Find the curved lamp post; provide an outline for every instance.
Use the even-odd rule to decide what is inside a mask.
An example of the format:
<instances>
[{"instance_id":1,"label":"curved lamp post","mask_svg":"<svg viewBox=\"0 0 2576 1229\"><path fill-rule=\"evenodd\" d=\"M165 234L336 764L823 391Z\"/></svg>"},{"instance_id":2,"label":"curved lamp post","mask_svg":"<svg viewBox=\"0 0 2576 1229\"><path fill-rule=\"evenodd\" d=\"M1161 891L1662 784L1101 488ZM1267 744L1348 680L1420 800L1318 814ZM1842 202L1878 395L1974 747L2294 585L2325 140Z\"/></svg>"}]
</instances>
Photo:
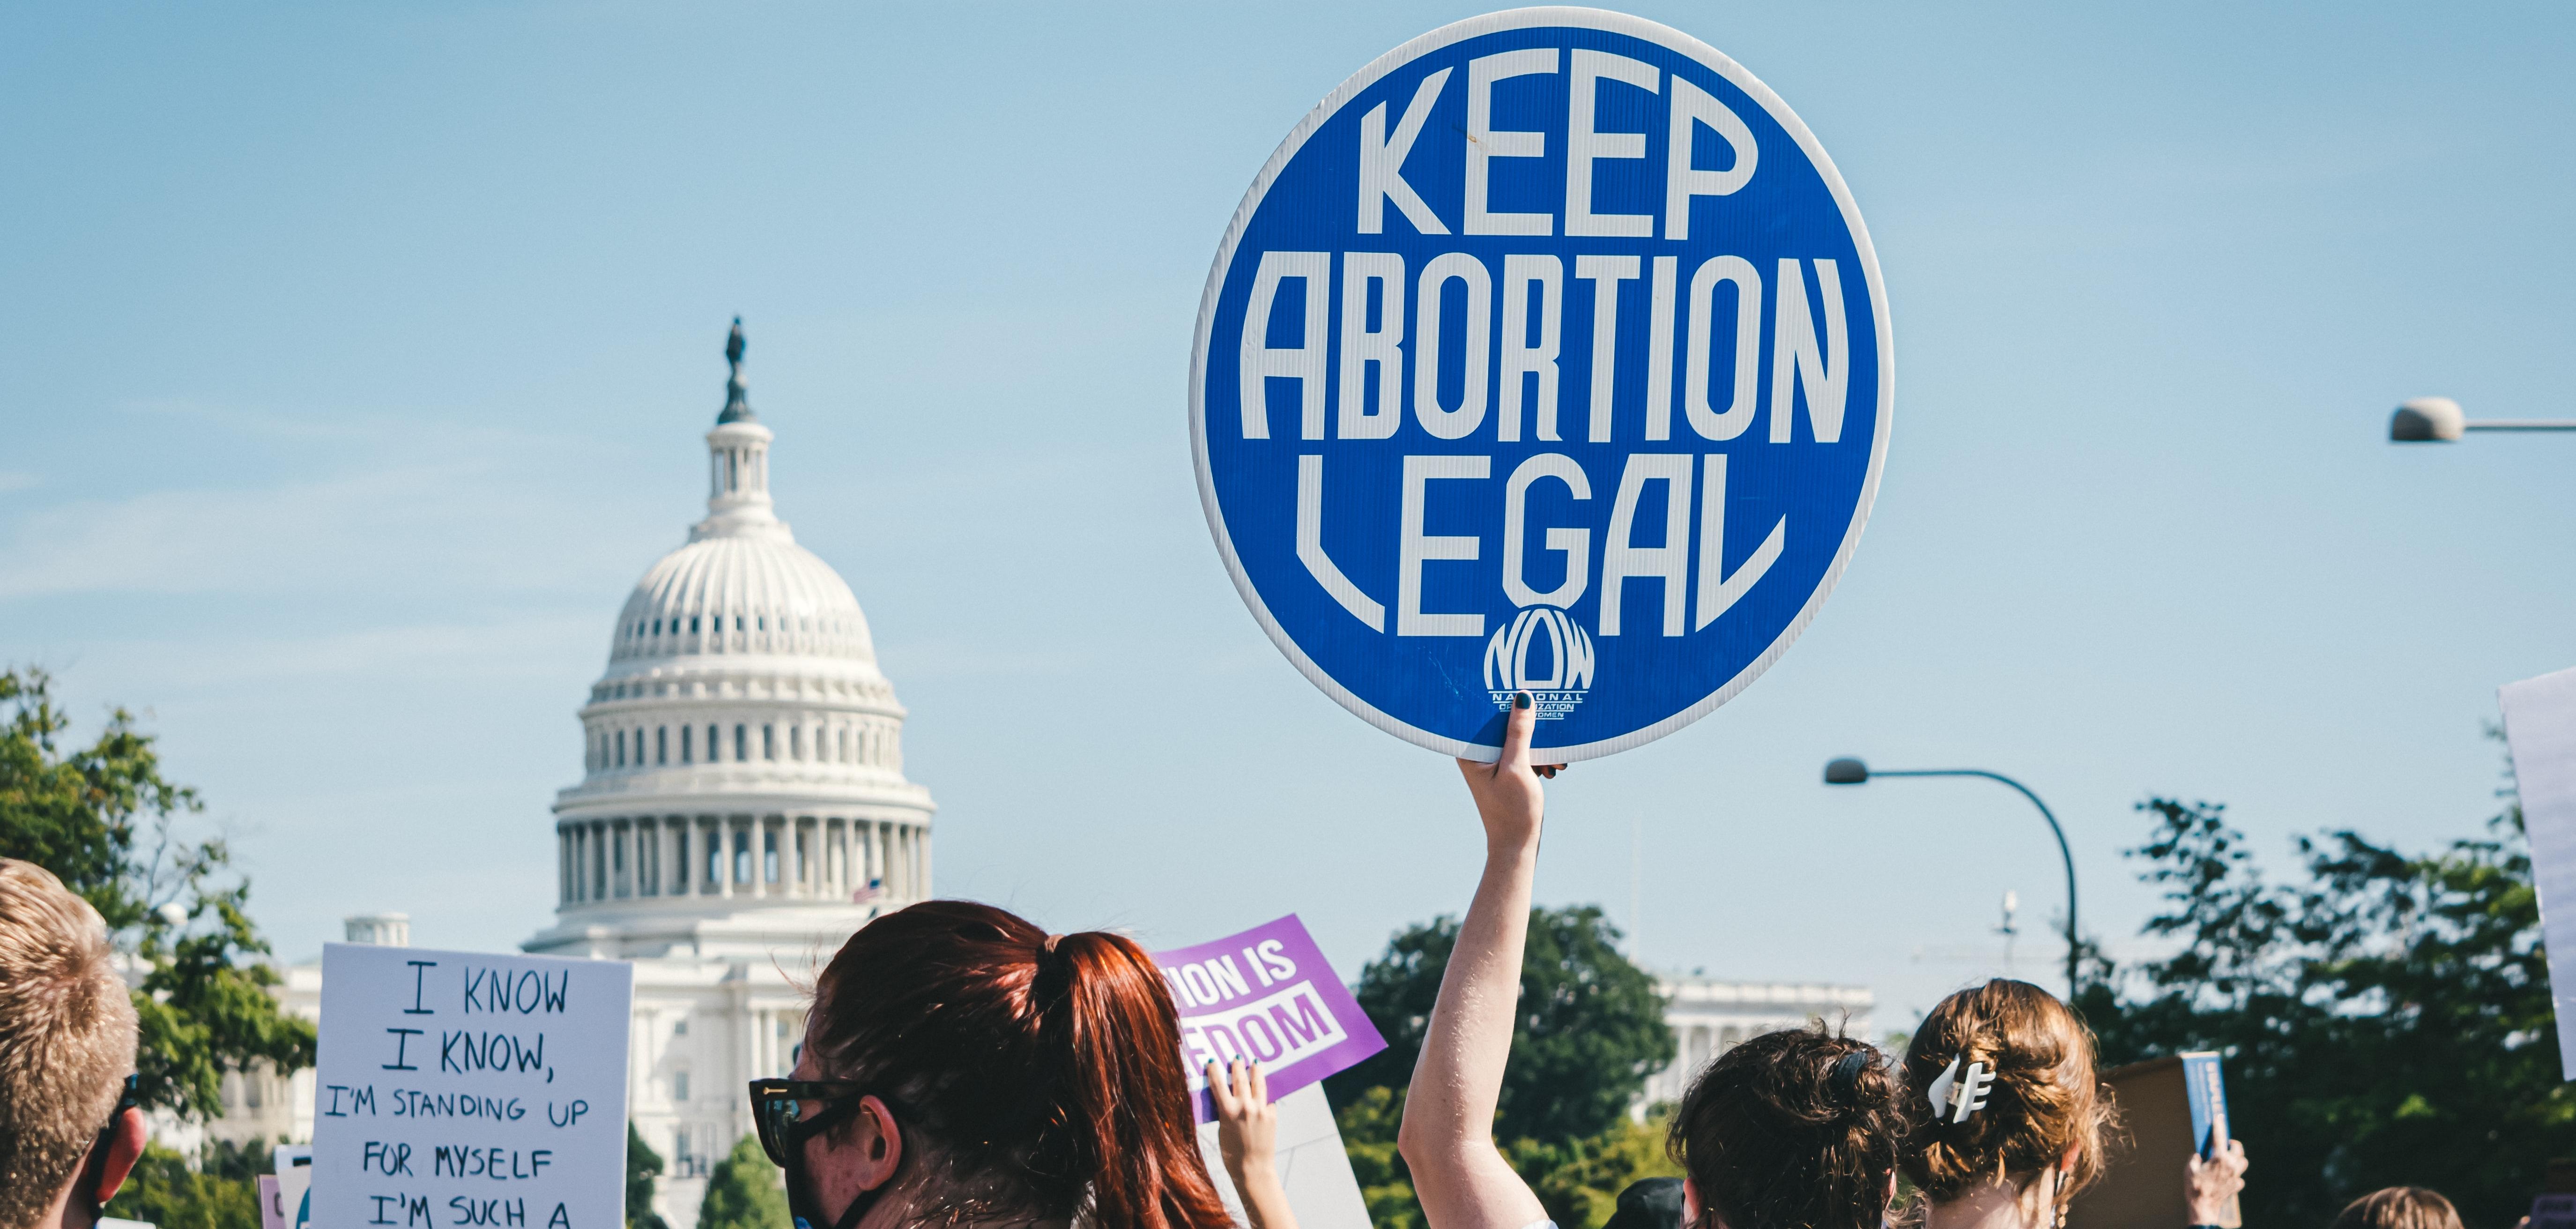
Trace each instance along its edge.
<instances>
[{"instance_id":1,"label":"curved lamp post","mask_svg":"<svg viewBox=\"0 0 2576 1229\"><path fill-rule=\"evenodd\" d=\"M2392 442L2455 442L2467 431L2576 431L2576 420L2468 420L2457 401L2447 397L2420 397L2404 401L2395 411L2390 422L2389 437Z\"/></svg>"},{"instance_id":2,"label":"curved lamp post","mask_svg":"<svg viewBox=\"0 0 2576 1229\"><path fill-rule=\"evenodd\" d=\"M2077 883L2070 850L2058 821L2038 796L2021 783L1999 773L1972 769L1908 770L1872 770L1859 758L1842 756L1826 764L1822 780L1829 785L1861 785L1875 777L1977 777L1999 782L2019 792L2039 810L2055 837L2066 872L2068 904L2066 934L2069 947L2067 955L2070 1001L2079 990L2080 964L2077 919Z\"/></svg>"}]
</instances>

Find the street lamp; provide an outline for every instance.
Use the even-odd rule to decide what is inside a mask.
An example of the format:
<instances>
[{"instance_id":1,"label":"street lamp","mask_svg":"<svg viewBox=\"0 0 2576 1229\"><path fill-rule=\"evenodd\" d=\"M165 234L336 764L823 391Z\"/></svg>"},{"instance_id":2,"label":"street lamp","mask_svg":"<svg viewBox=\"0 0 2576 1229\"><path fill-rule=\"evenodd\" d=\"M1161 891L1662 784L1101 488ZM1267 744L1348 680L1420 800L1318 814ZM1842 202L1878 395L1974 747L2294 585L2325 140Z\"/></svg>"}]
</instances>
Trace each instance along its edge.
<instances>
[{"instance_id":1,"label":"street lamp","mask_svg":"<svg viewBox=\"0 0 2576 1229\"><path fill-rule=\"evenodd\" d=\"M2080 950L2077 921L2077 883L2069 847L2059 822L2037 795L2019 782L1996 772L1968 769L1910 770L1872 770L1860 758L1843 757L1828 761L1822 778L1827 785L1861 785L1876 777L1980 777L2008 785L2031 802L2047 822L2057 842L2066 873L2068 901L2066 932L2068 944L2067 965L2071 1000L2078 991L2080 980Z\"/></svg>"},{"instance_id":2,"label":"street lamp","mask_svg":"<svg viewBox=\"0 0 2576 1229\"><path fill-rule=\"evenodd\" d=\"M2389 437L2392 442L2455 442L2467 431L2576 431L2576 420L2500 420L2468 421L2457 401L2446 397L2419 397L2402 402L2391 417Z\"/></svg>"}]
</instances>

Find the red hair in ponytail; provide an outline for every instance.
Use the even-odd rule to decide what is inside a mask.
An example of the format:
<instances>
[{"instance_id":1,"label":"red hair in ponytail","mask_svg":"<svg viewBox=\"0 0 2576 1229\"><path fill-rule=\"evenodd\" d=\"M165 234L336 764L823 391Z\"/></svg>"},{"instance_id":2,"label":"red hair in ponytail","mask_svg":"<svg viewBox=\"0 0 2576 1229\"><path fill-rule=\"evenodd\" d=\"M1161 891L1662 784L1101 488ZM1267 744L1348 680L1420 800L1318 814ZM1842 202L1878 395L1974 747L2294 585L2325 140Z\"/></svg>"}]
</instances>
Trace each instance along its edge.
<instances>
[{"instance_id":1,"label":"red hair in ponytail","mask_svg":"<svg viewBox=\"0 0 2576 1229\"><path fill-rule=\"evenodd\" d=\"M899 1105L897 1120L927 1173L941 1171L924 1191L951 1221L992 1217L1064 1220L1084 1211L1099 1229L1228 1229L1231 1224L1198 1151L1174 1004L1154 964L1133 941L1104 931L1052 936L1007 911L969 901L927 901L876 919L847 941L819 977L807 1042L824 1077L873 1084Z\"/></svg>"}]
</instances>

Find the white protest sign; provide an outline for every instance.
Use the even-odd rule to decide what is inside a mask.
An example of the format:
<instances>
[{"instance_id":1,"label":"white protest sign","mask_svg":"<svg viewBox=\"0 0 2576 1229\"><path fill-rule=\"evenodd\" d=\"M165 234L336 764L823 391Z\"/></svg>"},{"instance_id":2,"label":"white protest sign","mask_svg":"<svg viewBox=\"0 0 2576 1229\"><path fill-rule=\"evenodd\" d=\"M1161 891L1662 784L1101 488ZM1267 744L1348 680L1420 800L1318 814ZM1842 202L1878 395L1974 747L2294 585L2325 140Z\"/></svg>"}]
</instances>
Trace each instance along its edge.
<instances>
[{"instance_id":1,"label":"white protest sign","mask_svg":"<svg viewBox=\"0 0 2576 1229\"><path fill-rule=\"evenodd\" d=\"M2506 685L2499 693L2542 913L2544 944L2550 956L2550 979L2562 1059L2562 1079L2576 1079L2576 668Z\"/></svg>"},{"instance_id":2,"label":"white protest sign","mask_svg":"<svg viewBox=\"0 0 2576 1229\"><path fill-rule=\"evenodd\" d=\"M273 1151L273 1205L277 1220L273 1225L266 1222L268 1209L263 1209L264 1229L304 1229L310 1222L309 1194L312 1151L311 1145L281 1145ZM263 1183L263 1190L272 1189L269 1183Z\"/></svg>"},{"instance_id":3,"label":"white protest sign","mask_svg":"<svg viewBox=\"0 0 2576 1229\"><path fill-rule=\"evenodd\" d=\"M1371 1229L1366 1200L1353 1171L1322 1085L1310 1084L1274 1099L1277 1110L1277 1140L1274 1167L1300 1229ZM1218 1124L1211 1122L1199 1126L1200 1148L1219 1195L1237 1224L1250 1224L1240 1196L1223 1164Z\"/></svg>"},{"instance_id":4,"label":"white protest sign","mask_svg":"<svg viewBox=\"0 0 2576 1229\"><path fill-rule=\"evenodd\" d=\"M340 1229L387 1225L404 1229L622 1229L632 965L622 961L572 960L332 943L324 952L311 1201L313 1223Z\"/></svg>"}]
</instances>

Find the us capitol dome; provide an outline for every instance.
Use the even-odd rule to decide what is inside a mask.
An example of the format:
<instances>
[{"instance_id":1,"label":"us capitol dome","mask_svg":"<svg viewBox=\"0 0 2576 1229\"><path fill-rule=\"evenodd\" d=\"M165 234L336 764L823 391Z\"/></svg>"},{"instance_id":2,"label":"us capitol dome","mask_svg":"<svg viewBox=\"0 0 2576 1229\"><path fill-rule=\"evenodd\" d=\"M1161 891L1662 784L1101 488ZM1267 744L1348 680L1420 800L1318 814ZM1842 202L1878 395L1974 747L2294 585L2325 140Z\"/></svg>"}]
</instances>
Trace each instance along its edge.
<instances>
[{"instance_id":1,"label":"us capitol dome","mask_svg":"<svg viewBox=\"0 0 2576 1229\"><path fill-rule=\"evenodd\" d=\"M900 737L906 712L877 662L865 615L846 581L799 544L774 511L766 467L773 434L748 404L742 370L744 342L738 318L725 349L732 371L709 446L708 515L632 589L611 630L607 666L581 706L583 776L554 796L556 922L521 945L532 954L632 961L635 971L627 1110L638 1132L666 1164L655 1202L670 1225L694 1224L710 1168L754 1128L742 1090L750 1079L788 1073L804 1030L805 985L856 928L931 894L931 795L903 775ZM203 1138L311 1140L315 1107L312 1069L281 1077L264 1065L222 1078L222 1113ZM284 967L276 994L293 1014L318 1020L322 975L318 962ZM347 941L408 946L408 917L392 912L348 918Z\"/></svg>"},{"instance_id":2,"label":"us capitol dome","mask_svg":"<svg viewBox=\"0 0 2576 1229\"><path fill-rule=\"evenodd\" d=\"M860 925L931 894L931 794L903 776L900 736L906 712L878 665L866 618L849 585L776 517L767 479L771 432L749 405L743 372L744 340L738 318L724 350L731 368L724 405L709 433L708 510L682 545L649 568L625 601L611 632L607 666L581 706L583 778L555 795L557 922L521 945L532 954L629 959L636 966L628 1115L667 1165L657 1198L670 1224L693 1223L709 1168L753 1128L741 1090L749 1079L789 1072L804 1030L803 986Z\"/></svg>"},{"instance_id":3,"label":"us capitol dome","mask_svg":"<svg viewBox=\"0 0 2576 1229\"><path fill-rule=\"evenodd\" d=\"M709 510L681 546L651 567L626 600L612 633L607 667L581 709L585 774L556 797L558 921L522 945L531 953L601 957L765 958L783 945L831 949L879 910L900 907L930 895L930 794L903 776L900 742L905 711L878 665L864 613L848 584L825 562L800 546L774 511L768 484L769 431L748 404L742 370L743 338L738 320L725 348L732 370L724 406L709 434Z\"/></svg>"}]
</instances>

